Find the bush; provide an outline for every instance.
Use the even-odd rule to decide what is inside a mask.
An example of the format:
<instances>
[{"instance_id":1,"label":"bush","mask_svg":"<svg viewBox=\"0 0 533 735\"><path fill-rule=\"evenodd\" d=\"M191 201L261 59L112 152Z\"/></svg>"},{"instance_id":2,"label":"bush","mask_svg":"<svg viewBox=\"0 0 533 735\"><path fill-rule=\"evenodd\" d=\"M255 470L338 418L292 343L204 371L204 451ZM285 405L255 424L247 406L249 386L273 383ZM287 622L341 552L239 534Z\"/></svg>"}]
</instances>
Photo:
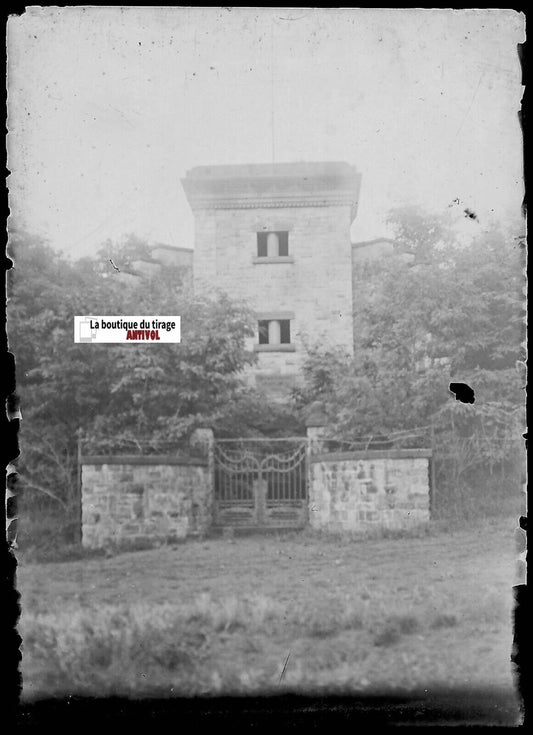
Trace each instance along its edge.
<instances>
[{"instance_id":1,"label":"bush","mask_svg":"<svg viewBox=\"0 0 533 735\"><path fill-rule=\"evenodd\" d=\"M79 692L97 691L101 694L115 690L134 691L140 686L145 687L147 674L151 673L151 681L160 682L160 676L168 683L168 671L187 690L187 681L199 663L204 659L209 647L209 631L204 631L201 625L176 612L171 606L159 606L157 610L149 606L138 605L131 607L110 607L98 610L80 610L58 615L38 615L25 620L24 643L24 655L32 659L33 665L40 665L45 669L48 686L53 689L69 681L69 687Z\"/></svg>"},{"instance_id":2,"label":"bush","mask_svg":"<svg viewBox=\"0 0 533 735\"><path fill-rule=\"evenodd\" d=\"M373 642L375 646L381 646L385 647L395 644L401 639L402 635L408 635L413 634L420 630L420 622L415 616L407 614L390 616L381 624L374 636Z\"/></svg>"},{"instance_id":3,"label":"bush","mask_svg":"<svg viewBox=\"0 0 533 735\"><path fill-rule=\"evenodd\" d=\"M480 518L487 518L513 515L517 516L525 512L523 506L525 501L522 485L522 471L519 462L510 462L491 472L487 469L470 472L458 485L453 485L444 479L438 484L433 498L431 515L433 520L458 519L471 521Z\"/></svg>"},{"instance_id":4,"label":"bush","mask_svg":"<svg viewBox=\"0 0 533 735\"><path fill-rule=\"evenodd\" d=\"M458 620L456 616L452 614L440 614L436 616L431 625L431 627L435 629L444 628L454 627L458 624Z\"/></svg>"},{"instance_id":5,"label":"bush","mask_svg":"<svg viewBox=\"0 0 533 735\"><path fill-rule=\"evenodd\" d=\"M79 527L79 521L66 512L57 504L45 503L28 503L25 498L19 505L19 514L17 539L18 549L30 560L55 561L76 558L76 554L82 554L81 545L77 542L76 538Z\"/></svg>"}]
</instances>

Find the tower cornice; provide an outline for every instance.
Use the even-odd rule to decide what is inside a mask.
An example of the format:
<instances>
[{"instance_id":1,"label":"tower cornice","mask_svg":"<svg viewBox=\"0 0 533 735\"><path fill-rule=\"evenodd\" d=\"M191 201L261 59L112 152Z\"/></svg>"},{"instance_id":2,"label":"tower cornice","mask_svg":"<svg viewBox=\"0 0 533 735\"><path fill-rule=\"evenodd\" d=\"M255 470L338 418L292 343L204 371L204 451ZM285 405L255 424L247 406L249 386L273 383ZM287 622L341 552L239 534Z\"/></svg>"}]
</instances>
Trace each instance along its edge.
<instances>
[{"instance_id":1,"label":"tower cornice","mask_svg":"<svg viewBox=\"0 0 533 735\"><path fill-rule=\"evenodd\" d=\"M198 167L188 171L182 183L192 210L310 207L349 206L352 220L356 217L361 177L354 167L342 162L324 162L320 163L270 164Z\"/></svg>"}]
</instances>

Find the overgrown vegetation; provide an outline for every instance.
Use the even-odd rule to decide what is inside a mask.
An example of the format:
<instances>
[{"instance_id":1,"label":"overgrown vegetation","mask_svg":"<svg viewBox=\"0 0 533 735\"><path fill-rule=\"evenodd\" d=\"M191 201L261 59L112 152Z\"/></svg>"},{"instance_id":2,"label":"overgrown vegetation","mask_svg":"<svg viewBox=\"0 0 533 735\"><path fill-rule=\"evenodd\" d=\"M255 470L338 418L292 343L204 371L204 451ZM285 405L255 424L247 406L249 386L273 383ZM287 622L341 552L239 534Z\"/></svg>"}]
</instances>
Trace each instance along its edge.
<instances>
[{"instance_id":1,"label":"overgrown vegetation","mask_svg":"<svg viewBox=\"0 0 533 735\"><path fill-rule=\"evenodd\" d=\"M512 523L499 521L481 527L445 530L427 536L365 541L291 535L274 538L248 537L232 545L221 539L107 558L47 564L45 575L41 565L28 564L23 553L19 574L23 611L20 626L23 643L24 694L29 697L75 694L189 696L217 694L364 690L369 687L430 687L435 682L512 687L510 662L513 552Z\"/></svg>"},{"instance_id":2,"label":"overgrown vegetation","mask_svg":"<svg viewBox=\"0 0 533 735\"><path fill-rule=\"evenodd\" d=\"M469 243L461 242L445 217L430 217L410 208L394 212L390 219L395 232L395 252L386 258L356 266L354 289L355 348L353 358L342 349L311 349L306 366L306 384L296 395L297 404L303 408L313 400L321 400L332 436L345 440L360 437L385 439L403 430L405 447L412 433L435 451L435 478L434 517L491 514L520 496L525 453L521 434L525 429L524 412L524 243L517 230L496 227L483 231ZM456 400L448 389L451 382L467 383L475 392L475 402L469 405Z\"/></svg>"},{"instance_id":3,"label":"overgrown vegetation","mask_svg":"<svg viewBox=\"0 0 533 735\"><path fill-rule=\"evenodd\" d=\"M356 605L333 599L317 609L303 611L296 605L280 604L266 596L212 598L205 594L177 609L170 605L107 606L100 610L72 609L68 615L29 614L25 624L24 649L34 666L46 668L47 687L54 691L68 690L80 693L129 693L152 687L169 689L169 680L176 694L205 693L234 686L235 674L241 690L260 689L268 682L267 689L274 689L281 673L269 666L258 676L243 672L223 672L219 682L210 670L210 660L222 640L236 638L252 653L264 652L263 636L274 635L280 627L295 638L330 639L354 631L368 640L368 644L378 647L392 646L405 637L424 629L419 617L407 614L377 617L363 604Z\"/></svg>"},{"instance_id":4,"label":"overgrown vegetation","mask_svg":"<svg viewBox=\"0 0 533 735\"><path fill-rule=\"evenodd\" d=\"M71 262L48 246L26 235L13 235L10 247L16 264L10 275L9 327L10 349L16 354L17 389L21 399L23 415L20 437L22 449L19 487L25 493L21 511L33 515L38 523L28 522L39 536L40 510L59 521L49 541L76 542L75 528L79 517L79 491L77 479L77 445L82 436L85 447L94 451L138 447L140 437L159 447L176 449L198 426L211 425L219 435L258 435L276 433L299 424L295 413L281 406L270 406L248 389L242 379L244 369L256 360L254 353L246 349L246 338L253 334L253 317L247 306L218 293L211 299L195 298L191 292L190 273L187 268L166 266L162 271L138 277L127 276L131 265L142 250L142 244L132 238L119 248L108 244L93 257ZM179 314L182 318L182 342L178 345L143 346L74 344L73 337L73 316L84 314ZM109 255L121 266L121 276L110 266Z\"/></svg>"},{"instance_id":5,"label":"overgrown vegetation","mask_svg":"<svg viewBox=\"0 0 533 735\"><path fill-rule=\"evenodd\" d=\"M393 255L355 267L354 303L355 349L352 357L341 346L325 350L309 343L303 384L285 404L270 404L242 383L243 370L254 362L254 354L246 349L246 338L253 334L254 319L247 306L219 293L208 300L192 297L188 269L170 267L142 278L118 276L109 263L110 254L126 274L144 246L132 237L120 246L109 243L93 257L71 262L42 242L22 234L12 235L10 246L16 268L10 273L8 325L11 350L16 354L18 387L24 419L20 437L23 452L20 463L25 512L44 507L50 516L63 519L55 533L71 543L79 512L77 476L77 441L81 432L94 448L126 445L147 436L156 445L184 442L196 426L211 425L219 437L302 435L311 405L321 400L332 436L344 441L388 437L415 430L435 451L434 518L496 513L520 492L523 470L524 391L523 352L523 241L519 229L489 228L465 245L446 219L405 208L390 215L396 243ZM183 340L181 345L137 346L74 344L72 336L74 314L181 314ZM450 382L466 382L475 390L475 404L462 404L447 390Z\"/></svg>"}]
</instances>

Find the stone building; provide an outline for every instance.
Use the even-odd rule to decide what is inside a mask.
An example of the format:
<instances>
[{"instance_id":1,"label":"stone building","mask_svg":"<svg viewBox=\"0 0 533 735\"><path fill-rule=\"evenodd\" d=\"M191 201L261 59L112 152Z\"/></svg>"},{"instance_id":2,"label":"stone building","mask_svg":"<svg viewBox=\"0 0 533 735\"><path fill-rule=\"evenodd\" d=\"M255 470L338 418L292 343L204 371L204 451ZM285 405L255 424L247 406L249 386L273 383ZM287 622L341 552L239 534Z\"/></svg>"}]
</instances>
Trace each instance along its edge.
<instances>
[{"instance_id":1,"label":"stone building","mask_svg":"<svg viewBox=\"0 0 533 735\"><path fill-rule=\"evenodd\" d=\"M184 280L189 280L192 269L193 255L193 250L189 248L179 247L162 244L153 244L147 246L144 254L128 263L120 263L120 270L116 274L121 280L129 282L135 282L144 277L153 277L169 266L180 269L183 273Z\"/></svg>"},{"instance_id":2,"label":"stone building","mask_svg":"<svg viewBox=\"0 0 533 735\"><path fill-rule=\"evenodd\" d=\"M354 267L354 275L358 274L356 264L383 259L385 257L389 257L393 254L395 242L391 239L382 237L367 241L363 241L352 244L352 259Z\"/></svg>"},{"instance_id":3,"label":"stone building","mask_svg":"<svg viewBox=\"0 0 533 735\"><path fill-rule=\"evenodd\" d=\"M250 376L258 388L282 395L297 382L307 345L341 345L349 351L353 350L352 296L352 250L349 230L356 215L361 177L354 167L342 162L198 166L188 172L182 183L195 217L195 242L193 264L194 289L198 295L209 295L219 288L235 298L246 300L256 313L256 333L249 346L258 354L258 362Z\"/></svg>"}]
</instances>

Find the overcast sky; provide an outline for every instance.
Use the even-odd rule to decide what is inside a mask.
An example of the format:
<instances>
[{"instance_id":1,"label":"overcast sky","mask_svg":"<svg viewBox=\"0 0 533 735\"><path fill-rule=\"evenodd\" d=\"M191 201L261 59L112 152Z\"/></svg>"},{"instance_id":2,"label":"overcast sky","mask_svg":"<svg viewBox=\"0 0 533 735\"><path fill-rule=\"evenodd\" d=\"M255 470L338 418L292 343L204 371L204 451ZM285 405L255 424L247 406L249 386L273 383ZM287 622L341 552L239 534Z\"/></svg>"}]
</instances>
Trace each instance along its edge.
<instances>
[{"instance_id":1,"label":"overcast sky","mask_svg":"<svg viewBox=\"0 0 533 735\"><path fill-rule=\"evenodd\" d=\"M174 246L193 247L193 218L179 181L188 169L198 165L264 162L341 160L354 164L363 175L358 217L351 231L354 242L387 234L384 217L393 206L416 203L432 210L445 210L455 197L477 213L481 224L519 211L523 194L521 133L517 117L522 91L516 44L524 40L524 18L512 10L318 9L139 8L127 7L31 8L8 22L8 141L11 226L48 237L51 244L76 256L90 253L108 238L117 239L129 233Z\"/></svg>"}]
</instances>

